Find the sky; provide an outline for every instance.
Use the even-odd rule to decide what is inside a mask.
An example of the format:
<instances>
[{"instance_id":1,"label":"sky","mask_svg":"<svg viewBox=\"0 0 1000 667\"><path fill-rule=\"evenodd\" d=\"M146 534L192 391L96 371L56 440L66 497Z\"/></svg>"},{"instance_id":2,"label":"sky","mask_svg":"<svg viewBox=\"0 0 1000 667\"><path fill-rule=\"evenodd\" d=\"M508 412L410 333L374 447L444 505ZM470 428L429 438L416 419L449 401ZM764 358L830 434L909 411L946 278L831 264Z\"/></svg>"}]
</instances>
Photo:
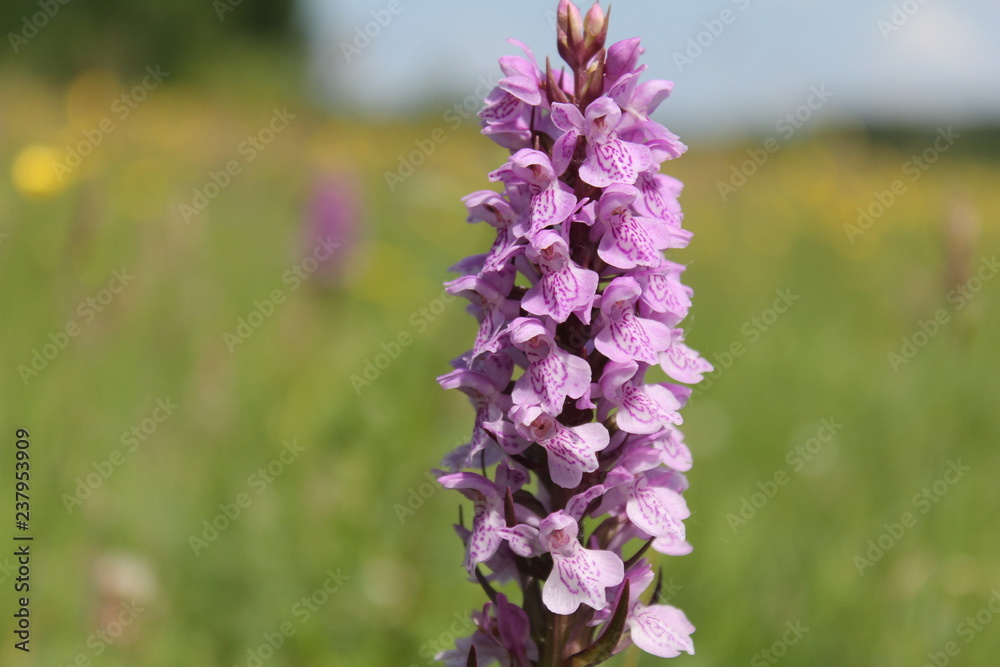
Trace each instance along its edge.
<instances>
[{"instance_id":1,"label":"sky","mask_svg":"<svg viewBox=\"0 0 1000 667\"><path fill-rule=\"evenodd\" d=\"M1000 120L1000 0L711 0L707 2L617 0L613 3L610 42L639 35L647 51L642 61L649 66L646 77L674 80L675 90L656 117L679 133L720 134L767 130L789 114L798 114L816 125L879 122L936 125ZM437 0L302 0L302 13L311 46L310 79L330 106L376 114L403 114L482 92L484 76L489 83L499 78L498 57L520 52L505 41L512 36L532 47L541 63L548 54L556 61L554 18L556 0Z\"/></svg>"}]
</instances>

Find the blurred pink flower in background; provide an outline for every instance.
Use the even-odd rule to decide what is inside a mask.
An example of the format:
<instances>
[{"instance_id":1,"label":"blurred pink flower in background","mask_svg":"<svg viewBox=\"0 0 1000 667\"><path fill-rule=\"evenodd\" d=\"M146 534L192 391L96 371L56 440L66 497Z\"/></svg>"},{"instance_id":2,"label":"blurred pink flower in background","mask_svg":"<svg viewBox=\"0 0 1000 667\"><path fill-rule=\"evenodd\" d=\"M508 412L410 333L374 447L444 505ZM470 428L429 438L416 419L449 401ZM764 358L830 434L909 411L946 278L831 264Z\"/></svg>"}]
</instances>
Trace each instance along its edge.
<instances>
[{"instance_id":1,"label":"blurred pink flower in background","mask_svg":"<svg viewBox=\"0 0 1000 667\"><path fill-rule=\"evenodd\" d=\"M313 277L319 285L330 288L341 286L348 275L352 258L358 246L360 228L363 223L363 203L359 179L351 173L334 171L322 171L314 176L307 192L301 253L303 257L315 257L320 263Z\"/></svg>"},{"instance_id":2,"label":"blurred pink flower in background","mask_svg":"<svg viewBox=\"0 0 1000 667\"><path fill-rule=\"evenodd\" d=\"M136 622L152 607L158 606L160 595L158 579L152 564L144 557L133 553L117 552L106 552L96 558L92 567L92 580L96 596L95 618L96 640L108 645L113 643L130 644L138 638L140 624Z\"/></svg>"}]
</instances>

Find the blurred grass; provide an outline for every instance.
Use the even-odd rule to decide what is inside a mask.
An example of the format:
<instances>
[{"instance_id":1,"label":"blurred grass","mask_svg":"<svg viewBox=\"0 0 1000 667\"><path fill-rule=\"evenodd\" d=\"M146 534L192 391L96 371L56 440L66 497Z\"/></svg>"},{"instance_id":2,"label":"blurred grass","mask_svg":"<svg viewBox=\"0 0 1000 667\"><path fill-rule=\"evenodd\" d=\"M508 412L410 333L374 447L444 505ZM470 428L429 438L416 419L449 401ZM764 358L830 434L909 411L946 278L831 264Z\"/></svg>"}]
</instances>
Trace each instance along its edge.
<instances>
[{"instance_id":1,"label":"blurred grass","mask_svg":"<svg viewBox=\"0 0 1000 667\"><path fill-rule=\"evenodd\" d=\"M469 432L473 413L461 397L440 391L433 380L471 341L474 325L457 301L432 318L419 314L439 297L447 266L489 246L488 230L465 225L460 196L489 186L484 175L505 159L468 121L391 194L383 175L444 121L436 113L412 124L325 117L288 89L222 84L205 90L165 84L114 130L65 184L48 183L37 196L15 190L13 178L0 178L0 299L3 434L25 427L32 432L34 561L32 607L36 642L29 656L0 645L0 665L68 664L82 652L100 665L245 665L249 654L288 620L296 630L267 665L420 665L482 595L462 578L460 544L451 530L459 497L430 490L423 472ZM725 203L716 189L756 141L723 146L692 142L690 153L665 169L687 183L682 200L695 243L677 254L696 293L687 341L711 359L741 341L747 348L685 411L687 439L696 457L689 490L691 556L661 561L678 589L673 601L695 622L697 655L678 659L680 665L747 664L798 619L810 630L780 661L788 665L915 665L953 639L963 648L956 665L993 665L1000 641L992 625L966 646L955 634L956 624L985 606L1000 578L997 493L998 303L993 281L896 374L885 357L946 302L951 279L997 249L1000 165L961 141L852 245L843 228L901 173L908 157L929 145L934 133L889 145L846 130L786 144ZM290 292L281 275L297 262L306 184L313 172L352 169L363 183L366 218L349 280L332 290L313 281ZM36 143L60 151L103 117L122 83L94 74L66 92L8 74L1 81L0 164L12 165L25 148ZM130 635L99 656L86 640L95 630L94 560L111 551L133 552L153 565L161 589ZM284 105L299 116L188 225L177 209ZM972 470L861 577L851 560L913 505L911 498L959 458ZM156 399L168 397L182 406L72 514L61 498L121 444L122 434L152 414ZM93 296L123 267L136 277L26 388L16 371ZM276 288L289 299L231 355L222 337ZM252 505L197 557L188 540L241 492L251 492ZM781 468L792 478L736 535L725 518ZM294 438L307 449L261 495L252 492L247 479ZM784 457L832 417L844 427L801 472L793 472ZM981 233L957 267L946 227L964 209L980 219ZM358 394L351 380L403 331L415 341ZM754 343L741 330L786 288L801 298ZM342 588L303 623L294 605L322 585L328 569L350 576ZM9 579L0 598L14 604ZM400 522L399 505L417 507Z\"/></svg>"}]
</instances>

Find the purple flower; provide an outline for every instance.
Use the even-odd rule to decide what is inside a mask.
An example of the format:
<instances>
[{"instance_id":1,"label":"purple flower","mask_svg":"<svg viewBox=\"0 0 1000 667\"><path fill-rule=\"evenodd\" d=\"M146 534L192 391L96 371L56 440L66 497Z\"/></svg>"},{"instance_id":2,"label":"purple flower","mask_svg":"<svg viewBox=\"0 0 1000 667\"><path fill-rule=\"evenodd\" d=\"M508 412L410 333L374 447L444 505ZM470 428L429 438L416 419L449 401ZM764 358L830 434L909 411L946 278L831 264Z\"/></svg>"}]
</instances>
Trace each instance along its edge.
<instances>
[{"instance_id":1,"label":"purple flower","mask_svg":"<svg viewBox=\"0 0 1000 667\"><path fill-rule=\"evenodd\" d=\"M492 355L476 364L480 370L460 367L453 371L438 378L439 384L445 389L458 389L469 396L476 410L473 433L469 443L466 458L466 465L471 465L474 456L488 447L493 442L488 431L495 431L502 422L505 410L510 408L510 398L501 393L512 377L513 362L508 356Z\"/></svg>"},{"instance_id":2,"label":"purple flower","mask_svg":"<svg viewBox=\"0 0 1000 667\"><path fill-rule=\"evenodd\" d=\"M302 257L310 257L318 261L319 266L315 274L322 282L331 285L342 281L347 275L347 264L356 248L359 234L362 224L360 188L354 177L346 174L327 173L317 176L311 186L307 202L302 247ZM327 250L322 253L318 252L320 248Z\"/></svg>"},{"instance_id":3,"label":"purple flower","mask_svg":"<svg viewBox=\"0 0 1000 667\"><path fill-rule=\"evenodd\" d=\"M686 317L691 306L691 296L694 291L681 283L680 277L686 267L665 260L659 267L640 272L632 273L642 289L640 297L640 314L648 318L653 313L665 316L669 325L675 325Z\"/></svg>"},{"instance_id":4,"label":"purple flower","mask_svg":"<svg viewBox=\"0 0 1000 667\"><path fill-rule=\"evenodd\" d=\"M585 549L577 540L578 522L562 510L550 515L540 523L538 540L541 548L552 554L553 570L542 589L542 599L547 608L555 613L564 615L572 613L582 604L601 610L606 604L605 590L622 582L624 575L623 562L619 556L610 551Z\"/></svg>"},{"instance_id":5,"label":"purple flower","mask_svg":"<svg viewBox=\"0 0 1000 667\"><path fill-rule=\"evenodd\" d=\"M608 430L601 424L590 423L572 427L566 427L537 406L517 406L510 411L519 433L525 438L542 446L548 452L548 466L552 481L559 486L566 488L575 488L580 484L583 474L596 471L599 465L596 453L607 447L609 440Z\"/></svg>"},{"instance_id":6,"label":"purple flower","mask_svg":"<svg viewBox=\"0 0 1000 667\"><path fill-rule=\"evenodd\" d=\"M662 369L673 379L688 384L694 384L702 381L704 373L713 371L713 367L709 362L701 358L699 354L683 343L683 330L676 329L671 332L672 336L672 341L667 349L660 354L659 359Z\"/></svg>"},{"instance_id":7,"label":"purple flower","mask_svg":"<svg viewBox=\"0 0 1000 667\"><path fill-rule=\"evenodd\" d=\"M624 575L630 584L630 594L627 602L629 611L626 621L631 641L641 649L653 655L664 658L677 657L682 651L694 655L694 647L690 636L695 630L682 611L672 606L661 604L644 605L639 597L647 589L654 579L652 570L647 561L642 560Z\"/></svg>"},{"instance_id":8,"label":"purple flower","mask_svg":"<svg viewBox=\"0 0 1000 667\"><path fill-rule=\"evenodd\" d=\"M622 119L622 110L610 97L600 97L588 106L585 115L573 104L553 104L552 109L552 121L565 133L557 141L553 149L553 162L557 173L562 174L569 165L574 154L579 137L584 136L587 141L586 158L579 170L581 180L593 186L603 188L618 183L633 185L641 173L655 166L650 149L644 145L620 140L617 131Z\"/></svg>"},{"instance_id":9,"label":"purple flower","mask_svg":"<svg viewBox=\"0 0 1000 667\"><path fill-rule=\"evenodd\" d=\"M503 540L497 529L506 528L503 512L503 500L500 492L492 482L478 474L465 472L441 476L437 479L445 488L458 489L474 503L473 529L467 545L467 553L464 565L471 574L476 565L492 557Z\"/></svg>"},{"instance_id":10,"label":"purple flower","mask_svg":"<svg viewBox=\"0 0 1000 667\"><path fill-rule=\"evenodd\" d=\"M659 363L658 353L667 350L671 345L671 333L669 328L657 321L638 317L635 313L635 303L641 293L641 288L635 279L628 277L614 279L606 288L602 297L600 308L604 325L600 330L595 340L596 349L613 361L624 363L639 361L652 365Z\"/></svg>"},{"instance_id":11,"label":"purple flower","mask_svg":"<svg viewBox=\"0 0 1000 667\"><path fill-rule=\"evenodd\" d=\"M664 658L677 657L682 652L695 654L693 642L690 637L695 629L681 609L668 605L654 605L648 606L637 604L632 610L628 620L632 641L641 649L653 655Z\"/></svg>"},{"instance_id":12,"label":"purple flower","mask_svg":"<svg viewBox=\"0 0 1000 667\"><path fill-rule=\"evenodd\" d=\"M504 332L504 324L518 312L518 304L508 298L516 274L509 264L502 272L487 273L480 276L468 275L446 283L448 293L465 297L471 302L469 309L479 320L480 326L473 349L473 355L477 356L486 352L497 352L501 346L499 338Z\"/></svg>"},{"instance_id":13,"label":"purple flower","mask_svg":"<svg viewBox=\"0 0 1000 667\"><path fill-rule=\"evenodd\" d=\"M640 44L640 38L632 38L615 43L607 49L607 55L605 63L605 91L609 91L617 87L623 78L634 73L638 68L638 61L645 50Z\"/></svg>"},{"instance_id":14,"label":"purple flower","mask_svg":"<svg viewBox=\"0 0 1000 667\"><path fill-rule=\"evenodd\" d=\"M627 517L637 528L650 537L668 537L683 541L687 532L682 521L691 515L681 493L686 486L686 479L678 473L656 468L658 461L655 455L651 457L641 450L628 456L607 475L605 485L608 489L604 496L601 509L620 512L623 508Z\"/></svg>"},{"instance_id":15,"label":"purple flower","mask_svg":"<svg viewBox=\"0 0 1000 667\"><path fill-rule=\"evenodd\" d=\"M677 137L649 117L673 90L670 81L645 81L638 38L605 47L608 14L596 4L584 16L570 0L559 0L556 44L569 69L540 68L532 52L518 42L525 55L504 57L500 64L504 75L480 113L484 134L510 150L511 156L488 178L503 185L502 193L482 189L463 198L470 222L486 222L496 233L490 251L460 260L452 269L461 276L447 284L448 293L465 296L479 325L474 344L438 380L442 387L465 392L475 409L471 438L443 460L452 473L437 473L442 485L459 491L472 503L471 526L462 521L454 528L465 545L465 566L493 601L473 616L477 630L437 657L449 665L506 665L563 664L575 653L610 656L633 644L659 657L693 651L691 625L680 610L638 597L652 583L652 568L635 553L646 545L667 556L690 553L684 521L691 515L684 497L692 456L677 427L691 388L711 366L686 345L681 324L691 308L692 290L682 283L685 266L664 258L663 251L686 247L690 240L679 201L681 182L657 172L660 164L686 150ZM500 583L522 587L524 610L511 604L493 587ZM646 382L647 371L658 364L674 382ZM624 627L609 621L625 617Z\"/></svg>"},{"instance_id":16,"label":"purple flower","mask_svg":"<svg viewBox=\"0 0 1000 667\"><path fill-rule=\"evenodd\" d=\"M469 222L485 221L498 232L492 247L484 259L483 270L500 273L508 261L518 252L523 250L523 245L518 243L519 239L512 230L516 215L509 203L496 192L485 190L472 193L461 200L469 210Z\"/></svg>"},{"instance_id":17,"label":"purple flower","mask_svg":"<svg viewBox=\"0 0 1000 667\"><path fill-rule=\"evenodd\" d=\"M527 58L516 56L505 56L500 58L499 64L506 77L498 82L498 87L504 90L531 107L542 105L543 99L540 88L542 84L534 54L526 45L512 38L508 42L520 48L524 51Z\"/></svg>"},{"instance_id":18,"label":"purple flower","mask_svg":"<svg viewBox=\"0 0 1000 667\"><path fill-rule=\"evenodd\" d=\"M526 311L535 315L545 315L560 323L565 321L575 312L583 323L590 323L591 309L596 298L599 277L596 272L582 268L571 259L569 245L558 233L548 230L535 235L525 255L540 269L540 279L526 294L521 303Z\"/></svg>"},{"instance_id":19,"label":"purple flower","mask_svg":"<svg viewBox=\"0 0 1000 667\"><path fill-rule=\"evenodd\" d=\"M642 195L635 200L635 210L643 216L663 220L679 229L682 222L683 216L678 199L683 188L683 184L675 178L662 174L655 174L646 172L640 175L636 185Z\"/></svg>"},{"instance_id":20,"label":"purple flower","mask_svg":"<svg viewBox=\"0 0 1000 667\"><path fill-rule=\"evenodd\" d=\"M666 424L663 429L640 438L636 438L631 441L634 446L649 447L659 452L661 462L672 469L680 472L684 472L692 468L692 458L691 453L684 442L682 433L673 424ZM683 405L685 401L678 398L678 402ZM678 386L669 386L673 391ZM672 391L676 397L676 393Z\"/></svg>"},{"instance_id":21,"label":"purple flower","mask_svg":"<svg viewBox=\"0 0 1000 667\"><path fill-rule=\"evenodd\" d=\"M644 370L640 374L638 362L632 361L625 363L610 362L606 365L599 385L604 398L604 407L597 416L602 421L612 406L618 408L615 421L618 428L628 433L639 434L647 434L657 432L668 423L679 424L682 420L678 412L681 404L670 390L660 385L643 383Z\"/></svg>"},{"instance_id":22,"label":"purple flower","mask_svg":"<svg viewBox=\"0 0 1000 667\"><path fill-rule=\"evenodd\" d=\"M551 124L537 118L536 107L547 107L548 101L542 93L543 82L534 55L529 48L520 42L512 39L508 42L521 48L527 57L507 56L501 58L500 65L505 76L486 97L484 109L479 113L483 128L482 133L512 151L530 147L532 128L544 131Z\"/></svg>"},{"instance_id":23,"label":"purple flower","mask_svg":"<svg viewBox=\"0 0 1000 667\"><path fill-rule=\"evenodd\" d=\"M512 150L517 150L529 146L531 137L530 118L532 108L515 96L501 88L497 87L488 94L485 100L486 105L483 110L479 112L483 127L483 134L505 148Z\"/></svg>"},{"instance_id":24,"label":"purple flower","mask_svg":"<svg viewBox=\"0 0 1000 667\"><path fill-rule=\"evenodd\" d=\"M557 179L549 157L540 151L524 149L514 154L507 164L490 174L490 180L506 182L511 197L520 204L524 213L514 225L514 231L517 235L530 238L547 227L562 223L574 212L578 203L572 189Z\"/></svg>"},{"instance_id":25,"label":"purple flower","mask_svg":"<svg viewBox=\"0 0 1000 667\"><path fill-rule=\"evenodd\" d=\"M612 551L585 549L576 537L579 531L578 521L565 511L560 510L551 514L540 522L537 529L529 526L521 525L518 535L516 552L533 555L550 552L553 562L553 568L542 589L542 601L549 610L556 614L567 615L575 612L581 604L600 610L604 609L607 603L606 589L621 583L624 577L624 567L621 558Z\"/></svg>"},{"instance_id":26,"label":"purple flower","mask_svg":"<svg viewBox=\"0 0 1000 667\"><path fill-rule=\"evenodd\" d=\"M665 80L653 80L639 84L640 76L645 66L634 72L623 76L612 88L608 93L625 113L621 129L624 133L631 126L644 125L649 119L649 115L671 94L673 87L673 83Z\"/></svg>"},{"instance_id":27,"label":"purple flower","mask_svg":"<svg viewBox=\"0 0 1000 667\"><path fill-rule=\"evenodd\" d=\"M555 344L553 332L540 321L534 318L519 318L509 326L509 335L511 343L525 354L529 366L515 385L511 394L514 404L521 406L540 406L543 411L556 415L562 412L563 404L567 397L580 398L590 388L591 370L586 361L563 350Z\"/></svg>"},{"instance_id":28,"label":"purple flower","mask_svg":"<svg viewBox=\"0 0 1000 667\"><path fill-rule=\"evenodd\" d=\"M666 220L635 215L631 208L641 193L636 187L624 185L615 185L607 188L597 207L598 219L608 228L599 245L598 253L605 262L620 269L631 269L638 266L649 267L659 266L663 260L661 251L667 248L685 247L690 239L691 234Z\"/></svg>"},{"instance_id":29,"label":"purple flower","mask_svg":"<svg viewBox=\"0 0 1000 667\"><path fill-rule=\"evenodd\" d=\"M475 646L478 665L484 666L492 663L524 665L539 658L537 648L530 636L530 627L527 616L523 609L509 602L505 595L498 593L496 604L490 602L486 604L481 612L472 614L477 630L469 637L459 639L456 643L456 649L439 653L435 656L436 660L443 662L450 667L466 667L470 649Z\"/></svg>"}]
</instances>

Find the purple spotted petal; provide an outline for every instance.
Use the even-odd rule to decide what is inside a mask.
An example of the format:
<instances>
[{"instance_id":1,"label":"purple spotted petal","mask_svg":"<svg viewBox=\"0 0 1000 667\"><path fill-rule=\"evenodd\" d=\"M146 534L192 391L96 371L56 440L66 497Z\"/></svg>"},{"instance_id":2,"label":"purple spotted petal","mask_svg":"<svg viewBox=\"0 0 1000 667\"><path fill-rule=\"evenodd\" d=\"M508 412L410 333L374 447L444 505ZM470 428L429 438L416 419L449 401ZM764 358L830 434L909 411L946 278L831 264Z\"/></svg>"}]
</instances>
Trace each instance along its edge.
<instances>
[{"instance_id":1,"label":"purple spotted petal","mask_svg":"<svg viewBox=\"0 0 1000 667\"><path fill-rule=\"evenodd\" d=\"M655 266L663 259L658 244L650 234L651 229L643 223L646 219L625 212L620 215L616 215L607 222L608 230L601 240L598 251L599 256L610 265L622 269L630 269L640 266ZM664 248L668 245L662 244Z\"/></svg>"},{"instance_id":2,"label":"purple spotted petal","mask_svg":"<svg viewBox=\"0 0 1000 667\"><path fill-rule=\"evenodd\" d=\"M588 149L588 157L579 169L581 179L592 186L603 188L615 184L634 184L641 172L653 166L652 154L646 146L625 142L619 139L613 139L604 144L590 145Z\"/></svg>"},{"instance_id":3,"label":"purple spotted petal","mask_svg":"<svg viewBox=\"0 0 1000 667\"><path fill-rule=\"evenodd\" d=\"M683 215L678 201L683 185L679 180L663 174L642 173L636 184L640 194L635 203L635 208L641 215L666 221L679 227L683 219Z\"/></svg>"},{"instance_id":4,"label":"purple spotted petal","mask_svg":"<svg viewBox=\"0 0 1000 667\"><path fill-rule=\"evenodd\" d=\"M713 366L696 352L687 346L680 340L674 340L667 350L659 354L659 362L664 372L676 381L688 384L694 384L703 381L703 374L713 370Z\"/></svg>"},{"instance_id":5,"label":"purple spotted petal","mask_svg":"<svg viewBox=\"0 0 1000 667\"><path fill-rule=\"evenodd\" d=\"M687 151L687 146L680 141L679 137L654 121L648 120L622 133L621 139L648 146L655 165L678 157Z\"/></svg>"},{"instance_id":6,"label":"purple spotted petal","mask_svg":"<svg viewBox=\"0 0 1000 667\"><path fill-rule=\"evenodd\" d=\"M558 322L565 322L573 312L577 312L584 323L590 323L590 309L596 296L596 292L600 279L596 272L580 268L571 262L561 269L543 274L540 281L522 298L522 306L527 312L538 315L548 315Z\"/></svg>"},{"instance_id":7,"label":"purple spotted petal","mask_svg":"<svg viewBox=\"0 0 1000 667\"><path fill-rule=\"evenodd\" d=\"M660 451L661 459L664 464L677 471L684 472L691 469L693 460L690 451L684 442L681 432L670 424L663 431L653 436L651 444Z\"/></svg>"},{"instance_id":8,"label":"purple spotted petal","mask_svg":"<svg viewBox=\"0 0 1000 667\"><path fill-rule=\"evenodd\" d=\"M561 130L565 132L574 131L581 133L585 132L586 120L576 105L565 103L556 103L552 105L551 118L555 125Z\"/></svg>"},{"instance_id":9,"label":"purple spotted petal","mask_svg":"<svg viewBox=\"0 0 1000 667\"><path fill-rule=\"evenodd\" d=\"M675 536L671 535L655 538L651 547L659 553L672 556L682 556L690 554L693 550L692 546L689 542L679 539Z\"/></svg>"},{"instance_id":10,"label":"purple spotted petal","mask_svg":"<svg viewBox=\"0 0 1000 667\"><path fill-rule=\"evenodd\" d=\"M539 443L548 451L548 465L553 482L564 488L574 488L580 484L583 473L596 471L598 467L596 452L603 450L609 443L609 433L602 424L592 423L569 428L559 425L556 435Z\"/></svg>"},{"instance_id":11,"label":"purple spotted petal","mask_svg":"<svg viewBox=\"0 0 1000 667\"><path fill-rule=\"evenodd\" d=\"M674 396L665 388L654 385L642 387L627 385L622 388L619 410L616 417L616 423L620 429L628 433L645 434L656 432L667 423L679 424L683 422L677 410L681 407Z\"/></svg>"},{"instance_id":12,"label":"purple spotted petal","mask_svg":"<svg viewBox=\"0 0 1000 667\"><path fill-rule=\"evenodd\" d=\"M518 405L538 405L548 414L558 414L562 412L563 404L567 397L580 398L589 386L591 378L590 366L582 359L573 355L554 351L545 358L531 363L526 371L515 385L512 395L514 403Z\"/></svg>"},{"instance_id":13,"label":"purple spotted petal","mask_svg":"<svg viewBox=\"0 0 1000 667\"><path fill-rule=\"evenodd\" d=\"M601 300L601 311L604 321L604 326L599 332L595 340L595 346L599 351L613 361L624 363L635 360L652 365L657 364L657 353L667 349L671 342L671 330L661 323L653 320L636 317L634 304L641 292L641 288L635 279L628 277L620 277L612 281L606 288Z\"/></svg>"},{"instance_id":14,"label":"purple spotted petal","mask_svg":"<svg viewBox=\"0 0 1000 667\"><path fill-rule=\"evenodd\" d=\"M502 540L502 536L497 531L506 526L502 512L502 502L496 486L486 478L474 473L456 473L439 477L438 480L445 488L456 489L474 501L473 529L468 541L465 566L471 574L477 564L488 560L496 551Z\"/></svg>"},{"instance_id":15,"label":"purple spotted petal","mask_svg":"<svg viewBox=\"0 0 1000 667\"><path fill-rule=\"evenodd\" d=\"M483 421L483 429L491 434L503 451L511 456L515 456L522 453L531 443L527 440L521 437L517 431L515 425L503 417L501 412L500 418L492 421Z\"/></svg>"},{"instance_id":16,"label":"purple spotted petal","mask_svg":"<svg viewBox=\"0 0 1000 667\"><path fill-rule=\"evenodd\" d=\"M562 175L566 170L570 164L575 153L578 142L581 135L577 130L571 129L560 136L553 146L553 157L552 161L555 171L558 175Z\"/></svg>"},{"instance_id":17,"label":"purple spotted petal","mask_svg":"<svg viewBox=\"0 0 1000 667\"><path fill-rule=\"evenodd\" d=\"M538 529L524 524L520 524L512 528L500 528L497 531L508 543L512 551L519 556L526 558L537 556L542 552L538 544Z\"/></svg>"},{"instance_id":18,"label":"purple spotted petal","mask_svg":"<svg viewBox=\"0 0 1000 667\"><path fill-rule=\"evenodd\" d=\"M680 609L667 605L654 605L646 607L638 605L632 612L628 620L632 641L641 649L653 655L663 658L677 657L682 651L694 655L694 646L690 636L696 630Z\"/></svg>"},{"instance_id":19,"label":"purple spotted petal","mask_svg":"<svg viewBox=\"0 0 1000 667\"><path fill-rule=\"evenodd\" d=\"M596 349L613 361L622 362L636 360L653 365L658 363L657 353L670 347L670 329L661 323L651 320L636 317L632 312L627 311L613 318L607 318L606 324L595 340Z\"/></svg>"},{"instance_id":20,"label":"purple spotted petal","mask_svg":"<svg viewBox=\"0 0 1000 667\"><path fill-rule=\"evenodd\" d=\"M691 306L692 290L680 282L680 275L686 267L670 262L666 262L658 268L634 274L642 289L640 301L647 308L647 312L659 313L668 315L668 324L676 324L686 317Z\"/></svg>"},{"instance_id":21,"label":"purple spotted petal","mask_svg":"<svg viewBox=\"0 0 1000 667\"><path fill-rule=\"evenodd\" d=\"M467 220L471 223L483 221L496 228L509 226L515 220L516 215L510 205L499 193L489 190L481 190L461 198L469 213Z\"/></svg>"},{"instance_id":22,"label":"purple spotted petal","mask_svg":"<svg viewBox=\"0 0 1000 667\"><path fill-rule=\"evenodd\" d=\"M539 89L540 81L538 69L533 56L528 48L522 44L518 43L532 59L530 60L517 56L504 56L499 59L499 64L506 77L498 83L499 87L531 106L539 106L543 100Z\"/></svg>"},{"instance_id":23,"label":"purple spotted petal","mask_svg":"<svg viewBox=\"0 0 1000 667\"><path fill-rule=\"evenodd\" d=\"M523 101L501 88L497 87L486 97L484 109L479 112L478 116L488 124L501 124L513 122L519 117L524 106Z\"/></svg>"},{"instance_id":24,"label":"purple spotted petal","mask_svg":"<svg viewBox=\"0 0 1000 667\"><path fill-rule=\"evenodd\" d=\"M595 272L581 268L569 258L569 250L564 240L555 232L546 231L536 236L527 250L527 256L540 267L541 277L538 283L530 289L522 300L522 306L528 313L551 316L556 322L563 322L574 312L578 312L583 323L589 323L591 308L596 296L600 276Z\"/></svg>"},{"instance_id":25,"label":"purple spotted petal","mask_svg":"<svg viewBox=\"0 0 1000 667\"><path fill-rule=\"evenodd\" d=\"M532 196L531 201L531 206L528 218L529 227L525 233L530 236L539 232L544 228L562 223L573 214L579 202L569 187L555 180L550 186Z\"/></svg>"},{"instance_id":26,"label":"purple spotted petal","mask_svg":"<svg viewBox=\"0 0 1000 667\"><path fill-rule=\"evenodd\" d=\"M598 484L577 495L573 496L567 503L565 512L577 521L582 519L587 507L596 499L600 497L606 490L603 485Z\"/></svg>"},{"instance_id":27,"label":"purple spotted petal","mask_svg":"<svg viewBox=\"0 0 1000 667\"><path fill-rule=\"evenodd\" d=\"M657 385L647 385L642 382L642 374L637 374L638 366L637 362L620 363L612 361L606 365L600 383L601 392L608 402L618 407L616 423L620 430L635 434L651 434L659 431L668 423L682 423L678 411L682 404L667 388ZM654 457L654 465L660 462L659 457Z\"/></svg>"},{"instance_id":28,"label":"purple spotted petal","mask_svg":"<svg viewBox=\"0 0 1000 667\"><path fill-rule=\"evenodd\" d=\"M553 613L565 615L573 613L583 604L598 610L602 609L607 605L606 588L620 584L624 577L624 569L621 557L610 551L587 550L581 547L570 557L553 554L553 569L543 587L542 594L543 603Z\"/></svg>"},{"instance_id":29,"label":"purple spotted petal","mask_svg":"<svg viewBox=\"0 0 1000 667\"><path fill-rule=\"evenodd\" d=\"M653 537L658 537L670 535L682 540L685 538L685 528L683 522L690 514L685 501L679 493L658 483L655 477L651 479L650 475L640 475L630 489L627 510L629 519L639 528Z\"/></svg>"}]
</instances>

